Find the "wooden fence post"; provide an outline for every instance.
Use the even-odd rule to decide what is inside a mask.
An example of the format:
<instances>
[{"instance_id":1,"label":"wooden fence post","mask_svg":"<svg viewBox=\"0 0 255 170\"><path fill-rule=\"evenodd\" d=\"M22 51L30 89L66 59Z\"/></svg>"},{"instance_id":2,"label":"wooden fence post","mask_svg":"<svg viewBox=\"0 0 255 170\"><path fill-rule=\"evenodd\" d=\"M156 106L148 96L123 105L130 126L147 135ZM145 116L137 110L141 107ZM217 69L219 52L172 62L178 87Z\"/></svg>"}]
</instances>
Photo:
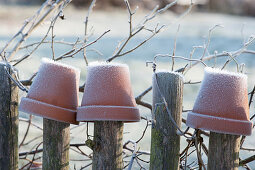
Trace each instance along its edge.
<instances>
[{"instance_id":1,"label":"wooden fence post","mask_svg":"<svg viewBox=\"0 0 255 170\"><path fill-rule=\"evenodd\" d=\"M152 123L151 140L151 146L150 169L153 170L166 170L164 169L179 170L180 148L180 137L177 133L176 128L172 123L166 110L161 94L163 95L166 100L173 119L180 128L181 124L182 105L183 95L183 80L182 76L174 73L164 72L154 73L152 86L153 90L153 119L156 120Z\"/></svg>"},{"instance_id":2,"label":"wooden fence post","mask_svg":"<svg viewBox=\"0 0 255 170\"><path fill-rule=\"evenodd\" d=\"M122 153L123 145L123 129L124 125L123 122L114 121L107 121L99 122L99 121L94 123L94 140L95 144L93 148L93 160L92 169L95 170L101 169L108 170L118 170L123 169Z\"/></svg>"},{"instance_id":3,"label":"wooden fence post","mask_svg":"<svg viewBox=\"0 0 255 170\"><path fill-rule=\"evenodd\" d=\"M18 120L19 122L18 113L18 88L12 80L11 80L6 72L5 68L5 64L1 63L0 64L0 169L7 170L17 170L18 168ZM11 69L7 66L6 65L7 71Z\"/></svg>"},{"instance_id":4,"label":"wooden fence post","mask_svg":"<svg viewBox=\"0 0 255 170\"><path fill-rule=\"evenodd\" d=\"M70 137L70 125L71 124L62 122L51 120L44 118L43 121L43 170L69 170L69 157Z\"/></svg>"},{"instance_id":5,"label":"wooden fence post","mask_svg":"<svg viewBox=\"0 0 255 170\"><path fill-rule=\"evenodd\" d=\"M239 164L239 159L240 141L240 137L239 135L221 134L213 132L210 132L209 145L208 165L208 170L238 170Z\"/></svg>"}]
</instances>

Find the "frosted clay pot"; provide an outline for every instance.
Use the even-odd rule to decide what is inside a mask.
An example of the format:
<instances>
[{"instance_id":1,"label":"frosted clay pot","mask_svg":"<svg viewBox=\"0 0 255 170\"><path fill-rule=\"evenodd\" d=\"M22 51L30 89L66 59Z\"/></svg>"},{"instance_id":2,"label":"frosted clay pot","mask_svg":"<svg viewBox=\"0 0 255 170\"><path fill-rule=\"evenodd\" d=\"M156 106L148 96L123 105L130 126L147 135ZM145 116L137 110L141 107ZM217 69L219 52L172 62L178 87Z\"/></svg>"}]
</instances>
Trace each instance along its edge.
<instances>
[{"instance_id":1,"label":"frosted clay pot","mask_svg":"<svg viewBox=\"0 0 255 170\"><path fill-rule=\"evenodd\" d=\"M188 113L187 122L187 126L194 128L207 130L219 133L239 135L251 135L252 129L252 123L249 119L248 95L247 88L247 76L243 74L239 73L234 73L211 68L205 68L205 73L204 78L201 85L199 93L195 102L194 106L193 111Z\"/></svg>"},{"instance_id":2,"label":"frosted clay pot","mask_svg":"<svg viewBox=\"0 0 255 170\"><path fill-rule=\"evenodd\" d=\"M76 117L76 111L78 104L78 93L79 85L80 71L77 69L64 64L47 59L43 58L38 72L28 92L27 97L22 97L20 105L19 110L25 112L35 115L54 120L68 123L77 124Z\"/></svg>"},{"instance_id":3,"label":"frosted clay pot","mask_svg":"<svg viewBox=\"0 0 255 170\"><path fill-rule=\"evenodd\" d=\"M84 91L81 107L78 107L77 112L77 121L112 121L135 122L140 120L139 110L136 106L135 98L134 99L130 81L129 69L127 65L121 64L93 63L92 65L88 66L86 83Z\"/></svg>"}]
</instances>

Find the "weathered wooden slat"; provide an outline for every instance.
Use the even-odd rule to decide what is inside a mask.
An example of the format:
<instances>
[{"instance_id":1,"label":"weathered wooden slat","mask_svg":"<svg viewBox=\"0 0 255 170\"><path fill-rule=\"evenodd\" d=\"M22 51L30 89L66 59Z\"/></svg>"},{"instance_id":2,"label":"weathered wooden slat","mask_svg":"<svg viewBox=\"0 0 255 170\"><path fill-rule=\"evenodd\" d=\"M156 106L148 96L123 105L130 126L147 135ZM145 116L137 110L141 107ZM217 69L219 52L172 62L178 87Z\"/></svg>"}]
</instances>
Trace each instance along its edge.
<instances>
[{"instance_id":1,"label":"weathered wooden slat","mask_svg":"<svg viewBox=\"0 0 255 170\"><path fill-rule=\"evenodd\" d=\"M212 132L210 132L209 145L208 165L208 170L238 170L239 164L239 160L240 140L240 136L238 135L223 134Z\"/></svg>"},{"instance_id":2,"label":"weathered wooden slat","mask_svg":"<svg viewBox=\"0 0 255 170\"><path fill-rule=\"evenodd\" d=\"M154 74L153 79L153 119L155 120L152 125L151 138L151 146L150 169L153 170L167 170L165 169L178 170L179 168L179 163L180 141L180 137L177 133L176 128L171 121L164 104L161 94L164 96L167 102L169 110L174 120L179 127L181 126L182 103L183 99L183 79L180 75L172 73L164 72Z\"/></svg>"},{"instance_id":3,"label":"weathered wooden slat","mask_svg":"<svg viewBox=\"0 0 255 170\"><path fill-rule=\"evenodd\" d=\"M93 156L93 160L92 169L95 170L99 170L97 169L104 170L119 170L123 169L122 153L123 145L123 129L124 125L123 122L103 121L101 122L95 122L94 125L94 137Z\"/></svg>"},{"instance_id":4,"label":"weathered wooden slat","mask_svg":"<svg viewBox=\"0 0 255 170\"><path fill-rule=\"evenodd\" d=\"M70 138L70 124L51 120L44 118L43 121L43 170L69 170L69 158Z\"/></svg>"},{"instance_id":5,"label":"weathered wooden slat","mask_svg":"<svg viewBox=\"0 0 255 170\"><path fill-rule=\"evenodd\" d=\"M0 63L0 169L7 170L17 170L18 168L18 124L19 120L18 115L18 87L14 84L16 83L12 82L5 70L5 65L2 63ZM9 67L6 68L10 71Z\"/></svg>"}]
</instances>

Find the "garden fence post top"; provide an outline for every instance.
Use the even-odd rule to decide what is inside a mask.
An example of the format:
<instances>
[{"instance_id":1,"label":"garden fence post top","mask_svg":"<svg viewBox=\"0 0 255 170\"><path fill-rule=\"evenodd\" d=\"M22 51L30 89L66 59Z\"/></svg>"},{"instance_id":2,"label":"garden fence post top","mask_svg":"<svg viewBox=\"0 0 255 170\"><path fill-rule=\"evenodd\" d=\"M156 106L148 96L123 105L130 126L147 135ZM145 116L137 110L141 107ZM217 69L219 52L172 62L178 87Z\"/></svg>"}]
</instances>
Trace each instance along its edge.
<instances>
[{"instance_id":1,"label":"garden fence post top","mask_svg":"<svg viewBox=\"0 0 255 170\"><path fill-rule=\"evenodd\" d=\"M225 71L218 69L206 67L204 77L197 97L192 111L188 113L187 121L187 125L193 128L202 129L220 133L228 134L243 135L251 135L252 129L252 123L249 119L248 93L247 86L247 76L243 74Z\"/></svg>"},{"instance_id":2,"label":"garden fence post top","mask_svg":"<svg viewBox=\"0 0 255 170\"><path fill-rule=\"evenodd\" d=\"M83 97L81 106L77 110L77 121L114 121L135 122L140 120L140 116L138 108L136 107L136 103L133 94L130 79L129 70L128 66L124 64L110 63L94 63L89 66L88 65L86 84Z\"/></svg>"},{"instance_id":3,"label":"garden fence post top","mask_svg":"<svg viewBox=\"0 0 255 170\"><path fill-rule=\"evenodd\" d=\"M78 105L78 93L79 87L80 71L75 68L49 59L43 58L38 72L28 92L27 97L23 97L21 100L20 107L19 106L20 111L26 112L31 114L58 121L75 124L79 124L76 121L76 109Z\"/></svg>"}]
</instances>

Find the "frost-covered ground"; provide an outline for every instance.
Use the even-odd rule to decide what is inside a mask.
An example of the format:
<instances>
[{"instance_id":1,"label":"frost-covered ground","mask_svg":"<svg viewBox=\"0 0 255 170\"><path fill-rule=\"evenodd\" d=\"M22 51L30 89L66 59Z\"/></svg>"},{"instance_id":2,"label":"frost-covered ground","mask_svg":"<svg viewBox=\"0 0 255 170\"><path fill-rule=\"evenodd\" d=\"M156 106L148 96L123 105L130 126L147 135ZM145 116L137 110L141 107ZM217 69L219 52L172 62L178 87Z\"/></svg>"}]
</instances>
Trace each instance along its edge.
<instances>
[{"instance_id":1,"label":"frost-covered ground","mask_svg":"<svg viewBox=\"0 0 255 170\"><path fill-rule=\"evenodd\" d=\"M123 62L128 64L130 68L133 88L135 96L140 93L151 85L152 69L146 66L145 62L152 60L154 55L168 53L173 50L174 37L179 23L180 25L180 30L178 34L176 55L189 56L192 46L203 45L208 35L208 30L217 24L222 24L225 28L218 28L213 32L209 50L212 54L216 49L218 52L227 51L234 51L240 48L243 42L243 38L247 39L249 35L254 34L255 18L203 13L193 13L178 21L173 13L168 12L155 19L155 23L168 24L167 29L142 47L131 54L116 60L116 62ZM127 13L125 10L111 9L104 11L95 11L91 14L89 27L93 26L94 33L90 38L91 41L108 29L112 31L102 39L88 49L92 50L88 52L88 61L104 60L112 54L118 42L124 38L128 33ZM0 47L2 47L8 39L18 31L24 20L29 17L36 11L37 7L12 7L0 6ZM84 33L84 18L86 14L86 10L79 10L69 7L65 12L66 20L59 20L55 28L56 40L61 40L75 42L78 37L82 37ZM21 79L26 79L37 70L40 63L40 58L45 57L51 57L51 49L49 44L41 46L28 60L18 66ZM245 71L249 78L248 82L250 91L255 83L255 63L254 56L248 55L243 55L237 59L241 63L245 63ZM142 121L141 123L125 124L124 134L124 142L129 139L136 140L140 137L145 126L146 122ZM184 90L184 109L192 109L193 104L200 85L185 85ZM85 80L86 71L85 64L81 56L77 55L75 59L69 59L62 61L75 66L81 68L81 86ZM190 71L185 77L186 80L198 81L202 79L203 73L203 66L197 66ZM48 23L42 25L34 32L32 37L28 40L27 44L40 40L48 28ZM85 138L85 126L73 130L71 143L78 142L84 142ZM150 151L150 127L144 138L139 144L141 150ZM170 70L170 59L159 59L158 65L158 69ZM56 44L55 48L57 56L67 51L70 47ZM131 47L143 40L147 34L143 33L133 40L128 47ZM254 140L255 134L251 137L248 137L244 146L252 148L255 146ZM147 12L138 10L135 21L139 21ZM40 130L34 129L29 137L30 139L34 137L42 134ZM20 138L22 138L25 130L26 124L20 122ZM141 115L150 117L150 111L141 107ZM176 68L183 67L186 63L180 60L176 60ZM241 158L245 158L253 153L241 151ZM80 159L84 158L71 151L71 159L79 158ZM217 60L217 66L221 67L226 58ZM72 162L72 169L74 164L79 167L88 163L82 163ZM230 70L235 70L235 65L232 63L226 68ZM93 49L99 50L103 55L102 57L94 53ZM41 118L34 118L38 125L42 126ZM201 57L202 50L198 51L193 57ZM151 93L144 98L151 103ZM32 145L24 147L24 151L31 149ZM196 159L193 155L188 161L191 162ZM24 113L20 113L21 117L29 117ZM182 147L186 145L186 141L182 139ZM255 169L255 162L249 165ZM255 46L253 45L249 48L255 50ZM21 56L27 51L17 54ZM250 114L255 113L253 107ZM213 62L207 64L213 66ZM148 156L144 158L148 161ZM39 142L41 138L34 143ZM145 167L149 165L144 163ZM186 113L182 116L186 117ZM22 93L21 96L26 95Z\"/></svg>"}]
</instances>

